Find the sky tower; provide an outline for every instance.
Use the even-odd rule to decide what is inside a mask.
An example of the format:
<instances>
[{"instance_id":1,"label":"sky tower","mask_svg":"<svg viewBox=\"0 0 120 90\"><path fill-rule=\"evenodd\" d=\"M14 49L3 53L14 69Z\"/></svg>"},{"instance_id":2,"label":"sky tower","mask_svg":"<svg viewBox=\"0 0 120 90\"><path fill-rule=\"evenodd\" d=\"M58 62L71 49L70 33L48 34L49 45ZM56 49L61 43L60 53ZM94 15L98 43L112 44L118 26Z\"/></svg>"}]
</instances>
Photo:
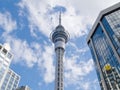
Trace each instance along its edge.
<instances>
[{"instance_id":1,"label":"sky tower","mask_svg":"<svg viewBox=\"0 0 120 90\"><path fill-rule=\"evenodd\" d=\"M65 49L65 45L67 42L69 38L69 33L65 31L64 27L61 25L61 13L60 11L59 20L59 24L51 34L51 39L55 46L56 59L56 63L55 78L55 90L64 90L64 82L63 77L64 79L63 72L64 72L63 67L63 57Z\"/></svg>"}]
</instances>

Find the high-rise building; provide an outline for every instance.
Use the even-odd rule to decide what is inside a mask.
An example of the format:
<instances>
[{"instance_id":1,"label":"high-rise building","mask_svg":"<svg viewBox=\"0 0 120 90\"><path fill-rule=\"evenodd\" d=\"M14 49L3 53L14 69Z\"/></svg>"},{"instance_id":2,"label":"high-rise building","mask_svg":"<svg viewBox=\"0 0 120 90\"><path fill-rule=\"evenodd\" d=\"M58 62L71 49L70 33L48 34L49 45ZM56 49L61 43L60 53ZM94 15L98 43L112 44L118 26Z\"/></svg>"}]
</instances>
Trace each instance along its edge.
<instances>
[{"instance_id":1,"label":"high-rise building","mask_svg":"<svg viewBox=\"0 0 120 90\"><path fill-rule=\"evenodd\" d=\"M2 85L0 90L16 90L16 89L18 86L20 78L20 76L12 70L10 68L7 72L6 76L5 77Z\"/></svg>"},{"instance_id":2,"label":"high-rise building","mask_svg":"<svg viewBox=\"0 0 120 90\"><path fill-rule=\"evenodd\" d=\"M95 65L96 70L98 77L99 82L101 87L101 90L120 90L120 1L119 3L104 10L100 13L92 28L92 29L89 34L87 38L87 42L91 51Z\"/></svg>"},{"instance_id":3,"label":"high-rise building","mask_svg":"<svg viewBox=\"0 0 120 90\"><path fill-rule=\"evenodd\" d=\"M120 90L120 76L119 72L115 67L111 67L111 65L110 64L106 64L103 69L103 73L105 78L105 80L107 87L108 90Z\"/></svg>"},{"instance_id":4,"label":"high-rise building","mask_svg":"<svg viewBox=\"0 0 120 90\"><path fill-rule=\"evenodd\" d=\"M13 57L13 56L10 51L10 46L7 44L1 45L0 43L0 90L15 90L17 88L20 78L20 76L14 72L14 71L9 68L11 61Z\"/></svg>"},{"instance_id":5,"label":"high-rise building","mask_svg":"<svg viewBox=\"0 0 120 90\"><path fill-rule=\"evenodd\" d=\"M22 86L20 87L19 87L15 90L29 90L31 89L27 86Z\"/></svg>"},{"instance_id":6,"label":"high-rise building","mask_svg":"<svg viewBox=\"0 0 120 90\"><path fill-rule=\"evenodd\" d=\"M51 34L51 39L55 46L56 58L56 63L55 78L55 90L64 90L64 86L63 81L64 83L63 78L63 71L64 73L63 68L63 57L65 49L65 45L67 42L69 38L69 35L67 31L66 32L64 28L61 24L61 14L60 12L59 20L59 24Z\"/></svg>"},{"instance_id":7,"label":"high-rise building","mask_svg":"<svg viewBox=\"0 0 120 90\"><path fill-rule=\"evenodd\" d=\"M3 45L0 44L0 88L3 82L5 77L8 70L13 56L9 51L10 49L8 45L7 44Z\"/></svg>"}]
</instances>

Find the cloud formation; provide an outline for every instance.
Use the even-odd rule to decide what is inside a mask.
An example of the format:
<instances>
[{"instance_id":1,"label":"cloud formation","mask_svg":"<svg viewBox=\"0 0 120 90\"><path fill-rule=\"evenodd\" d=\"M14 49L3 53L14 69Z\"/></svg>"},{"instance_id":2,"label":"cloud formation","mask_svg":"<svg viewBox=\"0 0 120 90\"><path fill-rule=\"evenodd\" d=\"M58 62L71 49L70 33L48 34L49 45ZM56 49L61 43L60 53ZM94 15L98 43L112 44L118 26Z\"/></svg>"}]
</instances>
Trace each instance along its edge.
<instances>
[{"instance_id":1,"label":"cloud formation","mask_svg":"<svg viewBox=\"0 0 120 90\"><path fill-rule=\"evenodd\" d=\"M85 77L84 76L88 75L94 68L93 67L93 60L91 59L86 62L84 61L78 61L77 58L79 57L75 56L72 58L73 57L67 58L66 57L65 66L65 72L66 84L75 84L76 82L76 81L81 80Z\"/></svg>"},{"instance_id":2,"label":"cloud formation","mask_svg":"<svg viewBox=\"0 0 120 90\"><path fill-rule=\"evenodd\" d=\"M1 13L0 11L0 27L4 30L5 30L6 33L9 33L16 29L17 27L16 21L12 19L12 17L10 13L6 11L7 12Z\"/></svg>"},{"instance_id":3,"label":"cloud formation","mask_svg":"<svg viewBox=\"0 0 120 90\"><path fill-rule=\"evenodd\" d=\"M44 80L46 83L50 83L54 81L55 77L55 67L53 63L54 61L53 57L54 59L54 51L53 47L49 46L45 46L44 48L44 52L43 50L42 52L39 62L38 60L38 65L41 71L43 68L44 75L43 73Z\"/></svg>"},{"instance_id":4,"label":"cloud formation","mask_svg":"<svg viewBox=\"0 0 120 90\"><path fill-rule=\"evenodd\" d=\"M71 1L65 0L50 0L49 2L46 0L41 0L39 3L39 0L22 0L19 4L19 5L23 10L26 9L27 9L28 13L29 13L28 16L27 16L30 23L30 28L32 33L35 35L35 33L34 32L36 27L38 27L40 32L44 34L45 36L49 37L50 32L53 30L58 23L55 22L58 22L58 14L57 12L53 13L48 13L51 11L53 11L54 7L58 6L65 7L65 13L63 13L62 18L62 24L70 34L71 38L79 37L84 35L88 33L88 27L92 25L96 18L98 14L102 9L106 8L111 5L112 5L116 2L118 2L118 0L113 1L113 0L108 1L104 2L104 0L100 1L92 0L89 2L86 0L82 1L78 0L74 1L70 0Z\"/></svg>"},{"instance_id":5,"label":"cloud formation","mask_svg":"<svg viewBox=\"0 0 120 90\"><path fill-rule=\"evenodd\" d=\"M37 0L33 1L32 0L28 1L27 0L23 0L19 5L23 10L26 9L27 9L29 13L28 15L28 19L30 23L30 26L31 32L35 34L34 31L36 27L38 27L40 32L44 34L45 36L49 37L49 35L53 29L54 29L56 25L57 25L59 24L55 22L58 22L58 12L50 13L48 12L53 11L54 8L58 6L57 5L58 2L53 1L56 4L54 5L50 5L50 2L52 3L52 1L50 1L49 3L45 0L41 0L41 4L40 2L38 5ZM79 15L76 11L74 7L70 5L65 6L66 10L63 14L62 17L62 25L65 26L65 27L70 34L71 38L82 36L86 34L87 32L87 25L89 25L90 19L88 16ZM64 7L64 5L60 6L63 7ZM87 21L84 20L87 19ZM72 23L75 22L77 23ZM65 1L64 3L66 3Z\"/></svg>"},{"instance_id":6,"label":"cloud formation","mask_svg":"<svg viewBox=\"0 0 120 90\"><path fill-rule=\"evenodd\" d=\"M28 66L28 67L32 67L35 63L37 63L38 58L41 51L39 50L41 50L40 46L37 46L37 43L32 44L32 46L31 46L26 42L28 41L24 41L20 39L13 37L9 36L5 36L4 38L7 43L9 43L12 49L11 48L12 51L11 52L13 53L14 57L13 61L14 60L13 62L17 63L21 63Z\"/></svg>"}]
</instances>

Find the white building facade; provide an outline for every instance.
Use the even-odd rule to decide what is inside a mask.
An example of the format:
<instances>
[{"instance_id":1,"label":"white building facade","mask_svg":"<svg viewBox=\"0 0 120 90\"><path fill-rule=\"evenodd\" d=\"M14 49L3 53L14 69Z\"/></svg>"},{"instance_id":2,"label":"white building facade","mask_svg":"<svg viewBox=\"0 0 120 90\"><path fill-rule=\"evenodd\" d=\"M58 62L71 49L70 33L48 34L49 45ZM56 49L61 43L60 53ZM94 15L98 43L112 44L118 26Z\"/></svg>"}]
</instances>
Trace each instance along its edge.
<instances>
[{"instance_id":1,"label":"white building facade","mask_svg":"<svg viewBox=\"0 0 120 90\"><path fill-rule=\"evenodd\" d=\"M15 90L17 88L20 78L20 76L14 72L14 71L9 68L11 61L13 57L12 53L10 51L10 46L7 44L3 44L5 45L0 44L0 90Z\"/></svg>"},{"instance_id":2,"label":"white building facade","mask_svg":"<svg viewBox=\"0 0 120 90\"><path fill-rule=\"evenodd\" d=\"M10 69L9 69L5 77L0 90L16 90L16 89L18 86L20 80L20 76L12 70Z\"/></svg>"},{"instance_id":3,"label":"white building facade","mask_svg":"<svg viewBox=\"0 0 120 90\"><path fill-rule=\"evenodd\" d=\"M5 77L9 68L13 55L9 52L5 46L0 44L0 87L1 87Z\"/></svg>"},{"instance_id":4,"label":"white building facade","mask_svg":"<svg viewBox=\"0 0 120 90\"><path fill-rule=\"evenodd\" d=\"M16 89L17 90L30 90L30 88L26 85L27 86L22 86Z\"/></svg>"}]
</instances>

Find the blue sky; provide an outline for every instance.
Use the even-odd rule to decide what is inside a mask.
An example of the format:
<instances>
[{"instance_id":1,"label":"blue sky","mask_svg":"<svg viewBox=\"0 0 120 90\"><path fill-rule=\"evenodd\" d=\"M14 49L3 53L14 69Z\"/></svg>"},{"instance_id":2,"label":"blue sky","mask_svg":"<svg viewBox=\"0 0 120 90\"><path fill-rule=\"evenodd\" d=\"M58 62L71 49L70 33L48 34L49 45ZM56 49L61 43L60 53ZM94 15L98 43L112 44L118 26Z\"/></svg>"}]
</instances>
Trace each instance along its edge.
<instances>
[{"instance_id":1,"label":"blue sky","mask_svg":"<svg viewBox=\"0 0 120 90\"><path fill-rule=\"evenodd\" d=\"M54 46L51 41L50 38L50 34L55 28L58 24L58 16L60 10L62 10L62 24L69 33L70 35L70 39L68 43L66 45L66 50L64 60L64 75L65 79L64 82L65 90L100 90L95 70L93 61L88 47L86 43L86 38L94 22L100 11L120 1L118 0L108 0L110 1L102 0L88 0L83 0L48 0L0 0L0 43L9 43L11 47L11 52L13 53L14 57L13 59L10 67L17 73L21 76L21 80L19 86L23 85L27 85L33 90L54 90L55 68L55 57Z\"/></svg>"}]
</instances>

